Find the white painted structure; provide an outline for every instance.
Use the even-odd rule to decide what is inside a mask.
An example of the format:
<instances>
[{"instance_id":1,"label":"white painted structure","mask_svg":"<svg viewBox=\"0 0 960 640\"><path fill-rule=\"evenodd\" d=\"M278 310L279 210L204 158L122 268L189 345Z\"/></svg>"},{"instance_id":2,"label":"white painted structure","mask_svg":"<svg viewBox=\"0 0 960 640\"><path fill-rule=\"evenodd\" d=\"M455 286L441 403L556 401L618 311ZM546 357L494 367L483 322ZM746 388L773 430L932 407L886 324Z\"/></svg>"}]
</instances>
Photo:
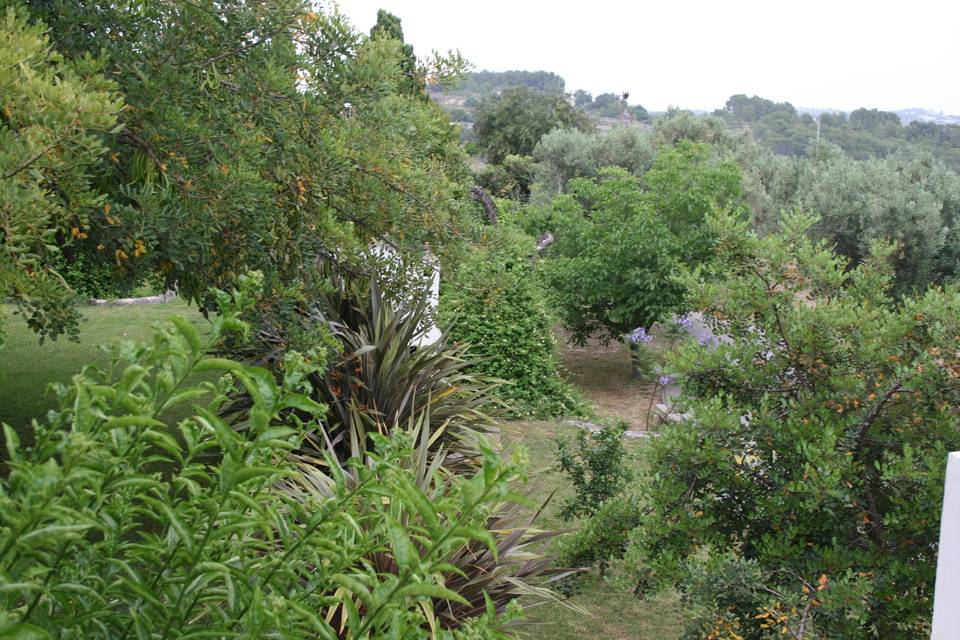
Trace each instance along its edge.
<instances>
[{"instance_id":1,"label":"white painted structure","mask_svg":"<svg viewBox=\"0 0 960 640\"><path fill-rule=\"evenodd\" d=\"M422 331L415 340L415 346L422 347L433 345L441 339L442 333L435 321L439 303L440 281L441 274L439 261L428 247L424 247L424 257L421 267L423 275L423 284L427 285L426 281L429 277L429 293L428 314L431 324L422 328ZM413 269L406 274L410 275L421 272L419 269L404 265L397 251L390 245L386 243L376 243L371 248L373 256L386 260L382 265L386 272L397 274L404 269Z\"/></svg>"},{"instance_id":2,"label":"white painted structure","mask_svg":"<svg viewBox=\"0 0 960 640\"><path fill-rule=\"evenodd\" d=\"M933 622L931 640L955 640L960 638L960 452L952 452L948 457L943 508L941 520L940 537L935 588Z\"/></svg>"},{"instance_id":3,"label":"white painted structure","mask_svg":"<svg viewBox=\"0 0 960 640\"><path fill-rule=\"evenodd\" d=\"M439 305L440 279L441 273L438 259L428 250L424 262L430 266L430 275L431 281L429 299L429 307L430 317L434 320L420 335L417 341L417 346L422 347L432 345L439 341L442 336L442 332L435 322L436 313Z\"/></svg>"}]
</instances>

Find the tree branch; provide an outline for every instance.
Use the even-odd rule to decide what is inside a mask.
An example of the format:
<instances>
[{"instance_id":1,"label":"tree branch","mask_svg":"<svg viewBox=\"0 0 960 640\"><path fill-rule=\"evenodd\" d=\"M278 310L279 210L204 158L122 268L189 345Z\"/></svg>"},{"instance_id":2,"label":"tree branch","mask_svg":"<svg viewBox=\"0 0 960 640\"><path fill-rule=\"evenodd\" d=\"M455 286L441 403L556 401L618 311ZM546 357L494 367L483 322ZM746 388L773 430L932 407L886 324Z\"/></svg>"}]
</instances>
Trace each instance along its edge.
<instances>
[{"instance_id":1,"label":"tree branch","mask_svg":"<svg viewBox=\"0 0 960 640\"><path fill-rule=\"evenodd\" d=\"M18 167L3 176L4 180L14 177L15 175L28 168L54 148L63 142L63 141L67 136L66 132L53 142Z\"/></svg>"},{"instance_id":2,"label":"tree branch","mask_svg":"<svg viewBox=\"0 0 960 640\"><path fill-rule=\"evenodd\" d=\"M870 409L858 425L854 446L854 450L858 450L872 425L887 402L898 392L903 388L902 381L898 380L891 387Z\"/></svg>"}]
</instances>

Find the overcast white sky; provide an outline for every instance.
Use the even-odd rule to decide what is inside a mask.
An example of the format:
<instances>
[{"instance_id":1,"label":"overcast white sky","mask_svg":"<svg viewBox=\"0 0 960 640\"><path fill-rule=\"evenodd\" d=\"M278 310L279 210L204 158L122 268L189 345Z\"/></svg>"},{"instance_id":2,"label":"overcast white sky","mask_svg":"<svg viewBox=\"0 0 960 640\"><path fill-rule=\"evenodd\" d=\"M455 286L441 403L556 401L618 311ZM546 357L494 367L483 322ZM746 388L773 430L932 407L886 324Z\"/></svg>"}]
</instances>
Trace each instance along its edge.
<instances>
[{"instance_id":1,"label":"overcast white sky","mask_svg":"<svg viewBox=\"0 0 960 640\"><path fill-rule=\"evenodd\" d=\"M633 1L591 0L583 2L508 0L339 0L335 3L359 30L368 32L380 7L400 16L406 39L419 55L456 48L480 70L549 70L564 77L568 92L581 88L593 93L630 91L630 102L656 111L671 106L711 110L722 106L729 95L742 93L791 102L794 106L851 109L862 106L893 110L916 106L960 115L960 84L956 68L960 60L960 6L956 0L902 0L898 2L846 0L787 2L779 0L673 0Z\"/></svg>"}]
</instances>

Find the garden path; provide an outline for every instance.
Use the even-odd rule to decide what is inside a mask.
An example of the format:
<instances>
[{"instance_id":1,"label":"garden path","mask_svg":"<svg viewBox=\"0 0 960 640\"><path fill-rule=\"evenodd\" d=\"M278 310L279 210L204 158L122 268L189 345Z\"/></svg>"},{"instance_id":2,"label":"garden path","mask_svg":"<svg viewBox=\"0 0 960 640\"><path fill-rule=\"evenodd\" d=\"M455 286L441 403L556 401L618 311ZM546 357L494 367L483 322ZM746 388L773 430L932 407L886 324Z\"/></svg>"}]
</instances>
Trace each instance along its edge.
<instances>
[{"instance_id":1,"label":"garden path","mask_svg":"<svg viewBox=\"0 0 960 640\"><path fill-rule=\"evenodd\" d=\"M558 332L557 338L560 345L560 355L563 366L562 375L570 382L582 390L588 402L593 406L598 418L612 423L619 419L626 420L631 431L648 431L647 417L654 385L650 383L633 380L629 352L626 345L614 341L606 345L593 338L581 347L568 342L565 334ZM650 430L656 430L656 416L650 411ZM652 346L657 347L656 339Z\"/></svg>"}]
</instances>

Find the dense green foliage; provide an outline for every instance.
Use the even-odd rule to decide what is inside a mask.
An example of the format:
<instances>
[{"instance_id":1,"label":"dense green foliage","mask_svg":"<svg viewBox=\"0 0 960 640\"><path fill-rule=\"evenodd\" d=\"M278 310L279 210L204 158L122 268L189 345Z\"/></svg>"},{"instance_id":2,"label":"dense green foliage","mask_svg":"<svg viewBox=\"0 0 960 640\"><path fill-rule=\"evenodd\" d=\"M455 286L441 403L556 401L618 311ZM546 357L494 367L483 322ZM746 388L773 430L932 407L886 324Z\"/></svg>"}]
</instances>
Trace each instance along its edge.
<instances>
[{"instance_id":1,"label":"dense green foliage","mask_svg":"<svg viewBox=\"0 0 960 640\"><path fill-rule=\"evenodd\" d=\"M611 166L620 167L639 177L653 165L656 153L652 138L637 126L624 125L605 132L592 133L571 129L556 129L543 136L534 150L533 155L537 162L535 175L538 191L542 194L556 195L563 192L571 179L579 177L593 178L601 168Z\"/></svg>"},{"instance_id":2,"label":"dense green foliage","mask_svg":"<svg viewBox=\"0 0 960 640\"><path fill-rule=\"evenodd\" d=\"M597 568L602 579L610 566L623 558L627 552L636 529L644 522L645 511L642 500L635 491L626 491L616 495L597 506L595 513L577 522L577 529L557 544L557 561L566 567ZM563 585L570 590L575 590L580 586L569 580ZM615 588L607 585L607 589Z\"/></svg>"},{"instance_id":3,"label":"dense green foliage","mask_svg":"<svg viewBox=\"0 0 960 640\"><path fill-rule=\"evenodd\" d=\"M682 299L683 290L671 280L680 267L680 242L649 204L639 181L621 170L609 168L602 171L597 181L578 179L571 182L568 195L559 196L551 203L546 223L557 239L547 250L547 258L543 267L544 277L563 323L577 343L584 343L589 336L599 334L606 339L617 339L638 326L649 327L659 318L675 308Z\"/></svg>"},{"instance_id":4,"label":"dense green foliage","mask_svg":"<svg viewBox=\"0 0 960 640\"><path fill-rule=\"evenodd\" d=\"M398 90L402 93L412 95L421 95L425 97L424 89L425 85L424 79L420 76L412 45L404 43L398 58L399 70L404 78L398 82ZM377 15L377 22L370 30L370 37L376 39L393 40L403 44L404 38L400 18L380 8Z\"/></svg>"},{"instance_id":5,"label":"dense green foliage","mask_svg":"<svg viewBox=\"0 0 960 640\"><path fill-rule=\"evenodd\" d=\"M122 130L106 139L108 161L97 165L98 187L107 199L83 203L84 228L78 229L74 251L85 255L84 264L113 263L122 282L154 274L189 299L202 302L209 285L224 286L249 268L258 268L270 282L294 289L307 279L317 257L335 255L343 263L358 263L357 256L371 238L387 236L416 247L428 238L440 245L457 225L468 179L462 149L442 112L423 98L419 87L429 75L436 81L463 67L460 58L435 58L411 74L411 52L399 39L398 25L386 18L372 39L355 34L337 13L318 13L308 1L292 0L270 3L173 2L166 0L100 5L72 0L27 3L33 15L49 26L52 43L68 61L84 61L85 69L101 69L128 103L118 117Z\"/></svg>"},{"instance_id":6,"label":"dense green foliage","mask_svg":"<svg viewBox=\"0 0 960 640\"><path fill-rule=\"evenodd\" d=\"M684 291L673 278L683 264L693 267L707 262L711 254L714 233L706 223L713 211L722 210L742 216L740 172L733 163L713 160L709 147L681 141L676 147L662 147L653 165L641 181L621 169L605 168L594 182L582 178L570 181L567 194L556 197L548 208L532 212L530 222L537 232L549 229L557 239L548 249L543 272L563 321L575 340L582 343L591 335L600 334L606 339L618 339L637 327L649 328L654 322L677 309Z\"/></svg>"},{"instance_id":7,"label":"dense green foliage","mask_svg":"<svg viewBox=\"0 0 960 640\"><path fill-rule=\"evenodd\" d=\"M565 502L559 512L560 517L566 520L595 514L606 501L618 495L633 478L626 464L627 454L623 444L623 435L627 425L621 424L614 428L604 428L593 434L582 428L577 434L575 451L572 443L567 439L556 440L558 469L568 476L575 490L574 496Z\"/></svg>"},{"instance_id":8,"label":"dense green foliage","mask_svg":"<svg viewBox=\"0 0 960 640\"><path fill-rule=\"evenodd\" d=\"M899 150L929 154L956 170L960 169L960 126L913 121L905 126L897 113L861 108L848 114L826 112L819 115L819 139L817 122L811 115L798 113L790 103L778 103L755 96L749 97L741 94L732 96L723 108L713 113L733 124L748 126L760 142L781 155L803 156L815 151L818 142L823 141L837 145L856 160L884 157Z\"/></svg>"},{"instance_id":9,"label":"dense green foliage","mask_svg":"<svg viewBox=\"0 0 960 640\"><path fill-rule=\"evenodd\" d=\"M579 414L585 410L578 393L559 377L556 344L544 299L538 285L533 241L510 229L494 229L486 243L473 249L461 262L454 273L444 278L441 296L441 323L446 326L450 340L469 345L469 353L479 360L471 367L476 371L506 382L497 391L506 403L508 414L516 416L545 416Z\"/></svg>"},{"instance_id":10,"label":"dense green foliage","mask_svg":"<svg viewBox=\"0 0 960 640\"><path fill-rule=\"evenodd\" d=\"M584 114L570 105L563 96L539 92L525 87L514 87L483 99L477 109L474 127L478 145L490 162L499 163L508 155L530 156L543 135L556 128L574 128L584 130L589 128L589 122Z\"/></svg>"},{"instance_id":11,"label":"dense green foliage","mask_svg":"<svg viewBox=\"0 0 960 640\"><path fill-rule=\"evenodd\" d=\"M653 165L643 178L646 189L647 200L681 244L681 259L688 267L704 263L712 255L713 233L705 223L709 214L714 211L729 212L734 219L748 217L742 202L743 188L740 168L729 160L717 160L709 146L682 141L673 146L661 147Z\"/></svg>"},{"instance_id":12,"label":"dense green foliage","mask_svg":"<svg viewBox=\"0 0 960 640\"><path fill-rule=\"evenodd\" d=\"M340 468L329 458L327 493L313 494L282 487L300 473L287 453L298 445L310 420L325 409L308 398L307 374L321 365L288 352L280 383L266 370L206 355L212 343L247 329L235 312L252 301L249 288L218 296L223 309L206 344L188 322L176 318L158 331L152 345L125 344L117 351L113 371L86 370L58 390L61 408L35 427L35 446L24 450L11 428L5 428L9 473L2 481L0 528L3 611L0 627L10 637L125 637L129 634L180 637L200 632L241 637L436 637L434 606L466 600L443 585L452 554L475 541L496 549L484 525L497 508L518 468L485 449L481 472L469 478L445 478L441 483L407 465L409 441L380 439L364 460ZM232 429L216 415L236 383L251 397L251 407L242 429ZM498 620L493 603L473 622L461 618L442 627L466 629L443 637L496 637ZM192 415L174 425L165 420L173 406L194 403ZM188 377L204 370L227 374L216 383L191 383ZM369 561L373 557L391 557L393 570L380 570Z\"/></svg>"},{"instance_id":13,"label":"dense green foliage","mask_svg":"<svg viewBox=\"0 0 960 640\"><path fill-rule=\"evenodd\" d=\"M483 167L476 177L477 184L485 189L494 196L524 202L529 200L534 179L535 165L533 158L529 156L508 155L498 164L489 164Z\"/></svg>"},{"instance_id":14,"label":"dense green foliage","mask_svg":"<svg viewBox=\"0 0 960 640\"><path fill-rule=\"evenodd\" d=\"M624 445L624 435L627 425L622 423L614 427L605 427L598 431L590 433L585 429L579 430L574 443L565 438L556 439L557 470L565 474L573 486L575 494L562 504L558 514L564 520L577 520L577 528L572 534L561 540L558 546L558 559L567 566L588 568L596 566L599 570L601 578L610 562L623 557L633 531L640 523L642 512L638 495L630 489L634 479L633 468L635 457L628 453ZM565 589L574 590L578 587L575 579L564 582Z\"/></svg>"},{"instance_id":15,"label":"dense green foliage","mask_svg":"<svg viewBox=\"0 0 960 640\"><path fill-rule=\"evenodd\" d=\"M593 97L589 92L578 90L573 93L574 106L584 109L588 113L596 117L607 118L625 118L642 122L650 120L650 116L646 109L640 105L631 106L627 104L627 98L629 94L618 95L613 93L604 93Z\"/></svg>"},{"instance_id":16,"label":"dense green foliage","mask_svg":"<svg viewBox=\"0 0 960 640\"><path fill-rule=\"evenodd\" d=\"M724 629L750 639L778 637L806 628L805 638L910 638L928 635L946 452L960 447L956 408L960 395L956 357L960 298L956 291L932 289L920 297L896 303L890 298L892 246L878 243L860 266L850 270L846 261L805 237L811 219L789 216L782 235L760 239L729 219L718 245L723 248L725 271L719 282L690 283L693 305L715 321L715 330L731 338L712 349L689 343L668 359L686 393L687 422L669 426L648 447L650 514L636 531L635 542L657 577L679 584L696 604L689 637L723 636Z\"/></svg>"},{"instance_id":17,"label":"dense green foliage","mask_svg":"<svg viewBox=\"0 0 960 640\"><path fill-rule=\"evenodd\" d=\"M788 160L782 165L772 166L768 181L773 187L773 207L780 209L800 209L820 214L821 220L812 230L814 237L827 239L843 255L858 263L866 257L872 242L882 238L898 242L900 249L895 260L896 274L895 286L898 293L922 290L928 284L954 278L959 268L956 244L957 234L955 221L960 213L960 176L929 158L913 158L897 153L886 158L861 161L852 160L833 148L825 148L813 159Z\"/></svg>"},{"instance_id":18,"label":"dense green foliage","mask_svg":"<svg viewBox=\"0 0 960 640\"><path fill-rule=\"evenodd\" d=\"M584 401L560 375L552 323L558 318L575 343L631 339L635 371L676 377L682 389L675 421L644 445L639 475L623 445L624 424L559 444L556 470L568 476L574 493L556 513L580 529L554 547L565 563L604 570L614 561L634 593L669 585L684 594L687 638L911 638L928 634L945 452L960 447L960 319L960 127L901 122L897 114L867 109L809 116L786 104L737 94L711 117L673 110L653 121L624 94L564 93L564 79L547 72L472 73L446 106L475 124L476 147L487 159L472 177L456 128L430 99L468 67L457 53L417 60L397 17L381 9L368 38L313 2L0 0L0 301L12 301L39 338L78 337L78 299L125 294L143 284L172 289L214 314L208 338L182 318L158 327L150 345L121 344L103 370L90 367L55 389L58 407L26 430L4 426L7 462L0 483L0 637L502 638L522 606L557 600L549 586L572 571L550 568L538 546L559 534L522 523L509 485L522 477L522 451L506 460L486 442L499 428L487 414L499 400L510 418L584 414ZM687 309L698 309L720 339L696 344L678 327L647 335L652 324ZM439 313L430 311L423 289L435 253L444 273ZM625 121L608 132L593 133L596 118ZM435 320L446 331L438 342L422 341Z\"/></svg>"},{"instance_id":19,"label":"dense green foliage","mask_svg":"<svg viewBox=\"0 0 960 640\"><path fill-rule=\"evenodd\" d=\"M95 184L106 155L105 139L114 129L122 103L109 80L97 73L101 68L91 59L65 60L50 48L43 25L29 23L23 13L0 5L0 59L5 60L0 71L0 225L0 300L13 299L30 326L43 338L66 334L75 336L78 330L78 314L73 304L74 294L57 269L89 237L91 217L106 201Z\"/></svg>"},{"instance_id":20,"label":"dense green foliage","mask_svg":"<svg viewBox=\"0 0 960 640\"><path fill-rule=\"evenodd\" d=\"M456 85L456 93L465 95L481 97L514 87L526 87L540 92L560 95L564 93L565 83L564 79L555 73L544 71L513 71L495 72L483 70L469 73ZM430 91L435 93L443 90L439 87L430 87Z\"/></svg>"}]
</instances>

